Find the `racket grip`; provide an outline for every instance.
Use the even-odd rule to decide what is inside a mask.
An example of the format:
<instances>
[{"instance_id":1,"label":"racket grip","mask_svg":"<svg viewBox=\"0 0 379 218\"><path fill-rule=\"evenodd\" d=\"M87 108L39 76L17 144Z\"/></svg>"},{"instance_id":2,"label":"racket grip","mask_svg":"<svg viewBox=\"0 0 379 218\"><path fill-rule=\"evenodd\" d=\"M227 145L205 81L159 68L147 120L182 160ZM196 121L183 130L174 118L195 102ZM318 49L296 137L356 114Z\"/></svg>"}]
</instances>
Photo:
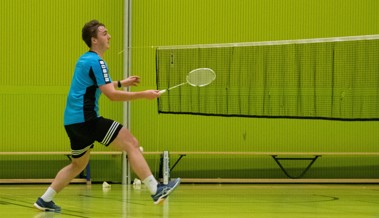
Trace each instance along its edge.
<instances>
[{"instance_id":1,"label":"racket grip","mask_svg":"<svg viewBox=\"0 0 379 218\"><path fill-rule=\"evenodd\" d=\"M167 90L168 89L163 89L165 90L161 90L160 89L159 94L164 94Z\"/></svg>"}]
</instances>

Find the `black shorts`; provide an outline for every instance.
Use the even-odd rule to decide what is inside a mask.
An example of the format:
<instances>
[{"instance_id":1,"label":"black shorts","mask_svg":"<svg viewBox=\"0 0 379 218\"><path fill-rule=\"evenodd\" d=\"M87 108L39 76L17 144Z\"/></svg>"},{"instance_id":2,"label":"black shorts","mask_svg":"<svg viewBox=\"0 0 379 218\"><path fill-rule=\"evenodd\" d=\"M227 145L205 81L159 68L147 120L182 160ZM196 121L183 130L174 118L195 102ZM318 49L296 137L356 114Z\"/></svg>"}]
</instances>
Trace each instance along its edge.
<instances>
[{"instance_id":1,"label":"black shorts","mask_svg":"<svg viewBox=\"0 0 379 218\"><path fill-rule=\"evenodd\" d=\"M96 119L82 123L73 124L69 125L65 125L65 129L70 140L71 147L72 151L72 158L78 158L84 155L88 150L94 146L94 142L97 141L103 145L108 146L117 136L119 132L123 126L119 123L115 121L101 117L96 118Z\"/></svg>"}]
</instances>

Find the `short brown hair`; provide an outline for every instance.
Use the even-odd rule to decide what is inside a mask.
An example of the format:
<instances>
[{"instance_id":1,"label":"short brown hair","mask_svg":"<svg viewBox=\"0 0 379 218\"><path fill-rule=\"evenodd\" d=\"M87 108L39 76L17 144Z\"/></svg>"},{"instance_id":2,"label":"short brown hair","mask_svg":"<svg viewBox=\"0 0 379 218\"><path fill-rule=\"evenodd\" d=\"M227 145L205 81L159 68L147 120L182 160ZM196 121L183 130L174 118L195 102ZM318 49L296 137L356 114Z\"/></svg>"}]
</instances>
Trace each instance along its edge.
<instances>
[{"instance_id":1,"label":"short brown hair","mask_svg":"<svg viewBox=\"0 0 379 218\"><path fill-rule=\"evenodd\" d=\"M82 38L89 48L91 48L91 38L94 37L96 38L98 30L98 27L103 26L105 27L105 25L96 20L92 20L87 23L86 23L82 29Z\"/></svg>"}]
</instances>

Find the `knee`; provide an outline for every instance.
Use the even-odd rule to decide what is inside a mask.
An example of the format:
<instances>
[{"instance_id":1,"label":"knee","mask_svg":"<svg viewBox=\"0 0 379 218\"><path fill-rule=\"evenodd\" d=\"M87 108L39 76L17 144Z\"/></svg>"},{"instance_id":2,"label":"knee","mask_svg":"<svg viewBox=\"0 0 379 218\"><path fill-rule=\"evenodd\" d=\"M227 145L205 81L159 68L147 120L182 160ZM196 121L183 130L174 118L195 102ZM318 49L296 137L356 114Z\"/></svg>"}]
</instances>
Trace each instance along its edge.
<instances>
[{"instance_id":1,"label":"knee","mask_svg":"<svg viewBox=\"0 0 379 218\"><path fill-rule=\"evenodd\" d=\"M132 138L130 143L132 148L138 148L139 150L139 142L134 136L133 139Z\"/></svg>"},{"instance_id":2,"label":"knee","mask_svg":"<svg viewBox=\"0 0 379 218\"><path fill-rule=\"evenodd\" d=\"M82 172L85 168L86 167L88 162L87 163L85 162L81 162L73 161L71 164L72 169L76 172Z\"/></svg>"},{"instance_id":3,"label":"knee","mask_svg":"<svg viewBox=\"0 0 379 218\"><path fill-rule=\"evenodd\" d=\"M122 149L123 150L125 150L127 152L131 152L137 150L139 150L139 141L134 137L133 137L128 140L123 142Z\"/></svg>"},{"instance_id":4,"label":"knee","mask_svg":"<svg viewBox=\"0 0 379 218\"><path fill-rule=\"evenodd\" d=\"M114 146L119 150L123 150L128 152L135 149L139 149L139 142L127 129L123 128L122 128L117 137L112 143L112 146Z\"/></svg>"}]
</instances>

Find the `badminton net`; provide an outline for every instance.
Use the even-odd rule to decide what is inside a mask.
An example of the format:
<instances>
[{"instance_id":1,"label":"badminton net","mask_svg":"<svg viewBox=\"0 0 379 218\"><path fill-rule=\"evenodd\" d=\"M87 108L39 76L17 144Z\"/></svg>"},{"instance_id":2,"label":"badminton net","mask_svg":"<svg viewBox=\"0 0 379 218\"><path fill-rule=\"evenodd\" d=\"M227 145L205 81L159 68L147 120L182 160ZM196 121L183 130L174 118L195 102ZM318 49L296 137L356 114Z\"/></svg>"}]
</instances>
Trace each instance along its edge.
<instances>
[{"instance_id":1,"label":"badminton net","mask_svg":"<svg viewBox=\"0 0 379 218\"><path fill-rule=\"evenodd\" d=\"M213 83L205 87L182 86L160 97L158 101L158 113L248 117L312 119L361 120L379 120L379 54L379 35L364 36L282 41L227 44L158 47L156 51L156 65L157 89L163 89L186 81L186 75L192 70L198 68L212 68L218 77Z\"/></svg>"}]
</instances>

